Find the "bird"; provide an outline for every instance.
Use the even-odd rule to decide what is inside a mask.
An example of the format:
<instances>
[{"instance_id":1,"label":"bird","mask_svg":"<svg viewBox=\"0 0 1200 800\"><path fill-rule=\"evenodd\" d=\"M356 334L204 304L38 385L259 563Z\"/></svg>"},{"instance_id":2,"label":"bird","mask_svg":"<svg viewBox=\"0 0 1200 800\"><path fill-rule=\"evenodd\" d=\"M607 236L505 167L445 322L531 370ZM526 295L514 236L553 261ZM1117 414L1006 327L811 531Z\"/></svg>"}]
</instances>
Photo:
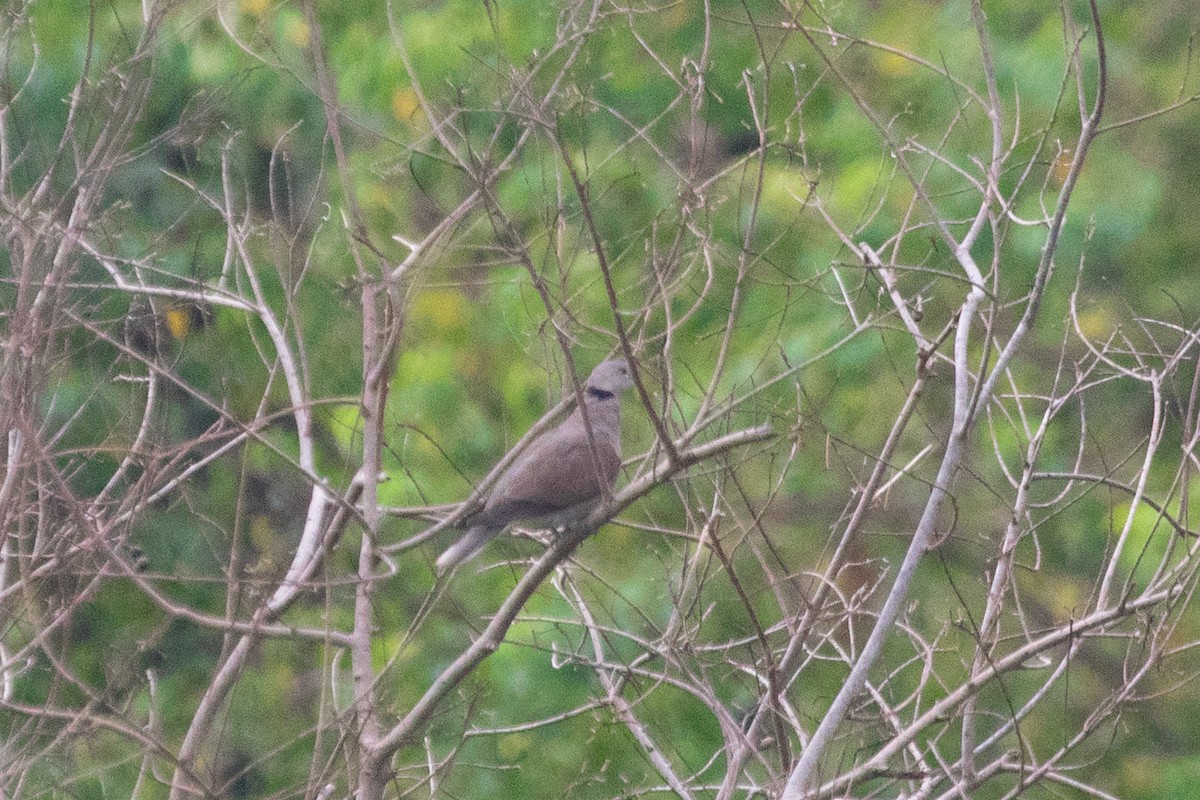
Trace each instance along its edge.
<instances>
[{"instance_id":1,"label":"bird","mask_svg":"<svg viewBox=\"0 0 1200 800\"><path fill-rule=\"evenodd\" d=\"M621 462L620 414L618 393L634 385L629 364L624 359L609 359L597 365L586 381L582 405L576 408L568 418L536 439L498 477L481 511L468 519L469 529L437 558L436 567L439 576L474 557L487 543L514 522L527 521L552 529L569 528L586 519L615 481Z\"/></svg>"}]
</instances>

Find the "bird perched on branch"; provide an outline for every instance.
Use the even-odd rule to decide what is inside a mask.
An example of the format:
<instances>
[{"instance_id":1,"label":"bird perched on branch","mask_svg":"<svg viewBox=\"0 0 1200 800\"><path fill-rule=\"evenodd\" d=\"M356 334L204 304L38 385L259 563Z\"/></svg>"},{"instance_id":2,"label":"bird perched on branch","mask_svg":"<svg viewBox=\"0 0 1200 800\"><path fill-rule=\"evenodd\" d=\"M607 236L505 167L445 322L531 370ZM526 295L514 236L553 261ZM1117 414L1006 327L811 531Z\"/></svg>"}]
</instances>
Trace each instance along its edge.
<instances>
[{"instance_id":1,"label":"bird perched on branch","mask_svg":"<svg viewBox=\"0 0 1200 800\"><path fill-rule=\"evenodd\" d=\"M633 386L630 368L625 360L607 360L596 366L586 382L582 405L558 426L540 436L511 463L498 478L482 510L469 520L470 528L436 560L437 572L442 574L476 555L486 543L514 522L527 521L555 529L576 525L588 516L615 480L621 461L621 448L618 392Z\"/></svg>"}]
</instances>

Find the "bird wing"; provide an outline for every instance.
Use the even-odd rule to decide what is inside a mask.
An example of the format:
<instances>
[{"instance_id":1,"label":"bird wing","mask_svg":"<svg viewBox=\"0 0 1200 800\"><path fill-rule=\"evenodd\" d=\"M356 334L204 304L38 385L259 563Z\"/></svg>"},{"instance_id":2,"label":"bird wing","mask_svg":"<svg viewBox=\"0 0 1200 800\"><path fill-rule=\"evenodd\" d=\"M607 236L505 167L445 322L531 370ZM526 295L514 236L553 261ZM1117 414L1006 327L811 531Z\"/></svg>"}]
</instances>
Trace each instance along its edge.
<instances>
[{"instance_id":1,"label":"bird wing","mask_svg":"<svg viewBox=\"0 0 1200 800\"><path fill-rule=\"evenodd\" d=\"M612 485L620 466L620 454L603 436L595 436L596 454L600 470L598 475L587 436L581 425L565 425L535 443L515 462L497 484L482 516L488 523L497 524L545 516L598 498L605 487Z\"/></svg>"}]
</instances>

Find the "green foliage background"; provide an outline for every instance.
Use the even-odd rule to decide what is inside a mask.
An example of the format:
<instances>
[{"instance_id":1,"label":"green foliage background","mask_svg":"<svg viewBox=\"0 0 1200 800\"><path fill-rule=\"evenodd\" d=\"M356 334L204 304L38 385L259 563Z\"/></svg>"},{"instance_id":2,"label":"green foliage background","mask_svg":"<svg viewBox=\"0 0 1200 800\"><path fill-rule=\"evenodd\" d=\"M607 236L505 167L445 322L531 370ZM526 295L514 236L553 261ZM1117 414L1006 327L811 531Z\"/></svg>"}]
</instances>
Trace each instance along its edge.
<instances>
[{"instance_id":1,"label":"green foliage background","mask_svg":"<svg viewBox=\"0 0 1200 800\"><path fill-rule=\"evenodd\" d=\"M212 7L184 3L163 31L134 155L115 172L102 233L129 258L149 258L179 281L216 279L227 242L224 221L191 188L219 195L223 156L248 209L268 294L281 306L287 283L304 271L291 322L304 337L319 428L319 465L333 487L346 486L360 454L361 316L359 285L343 232L343 198L311 69L312 32L296 5L248 0ZM745 241L753 160L713 181L705 212L723 262L713 290L674 342L680 384L672 417L690 420L722 336L739 252L751 257L724 393L739 397L783 365L812 359L850 333L829 268L850 258L806 200L813 192L838 220L862 220L855 240L872 242L895 231L911 199L870 123L792 30L779 4L715 2L705 114L712 174L758 146L745 84L753 81L771 139L752 241ZM552 3L435 1L397 5L391 20L383 3L322 3L319 20L343 111L352 186L385 257L399 263L407 251L386 233L417 239L475 187L436 145L395 41L398 32L429 101L442 112L458 107L457 130L483 156L512 148L525 121L503 117L515 70L547 52L563 10ZM462 500L496 458L562 394L562 355L530 279L485 215L474 215L408 289L400 357L393 378L381 502L392 507ZM289 465L297 447L280 381L257 355L261 331L232 309L179 309L159 338L173 371L214 405L180 392L161 423L163 448L181 447L225 412L247 419L266 395L281 417L261 442L217 462L139 522L133 538L173 600L222 615L231 550L256 585L277 576L302 525L306 484ZM650 273L647 238L666 250L683 223L680 171L687 168L687 107L651 52L684 76L701 55L702 4L672 3L604 13L575 65L553 121L587 178L623 306L640 307ZM1041 326L1017 369L1035 385L1056 365L1078 261L1082 319L1097 336L1138 315L1194 326L1200 304L1193 261L1200 250L1196 105L1102 134L1078 189ZM781 498L766 520L787 562L815 569L862 455L884 436L903 398L912 350L906 336L879 327L737 407L728 428L772 421L783 439L732 464L755 504L777 480ZM16 687L25 702L132 702L134 715L149 713L149 690L127 691L153 670L160 731L178 742L224 645L221 634L169 617L127 583L113 579L78 612L67 636L77 687L53 680L43 664ZM334 653L308 644L266 642L237 686L220 743L206 758L230 797L291 796L307 779L312 750L334 746L311 713ZM541 729L467 738L445 794L459 797L616 797L652 773L622 730L597 711ZM82 8L62 1L28 4L30 32L3 55L8 84L32 74L11 106L10 132L28 155L13 176L30 187L54 159L74 82L128 53L142 4L116 1ZM614 346L604 288L553 147L537 138L493 189L556 297L570 299L576 361L584 371ZM430 732L436 750L463 730L551 716L597 692L592 671L557 665L551 651L578 634L552 621L566 609L546 590ZM496 569L461 580L412 642L400 644L432 581L433 546L408 554L378 596L378 666L397 659L382 690L390 708L408 708L512 586L514 572ZM83 497L100 491L138 423L135 385L114 381L120 350L79 330L70 334L43 404ZM1195 92L1190 2L1102 3L1112 76L1109 123L1168 107ZM1070 141L1079 116L1059 105L1065 54L1059 7L1027 1L984 4L1005 103L1020 102L1021 151L1033 152L1035 131ZM899 140L933 141L961 114L944 154L959 164L982 155L990 132L978 108L961 113L962 92L909 59L842 41L839 63ZM1095 769L1121 798L1195 797L1197 732L1189 716L1169 712L1200 700L1192 687L1133 707ZM613 624L651 630L670 617L683 546L654 533L612 524L581 548ZM983 89L967 3L902 2L823 5L840 30L918 55ZM1111 522L1107 497L1072 506L1043 538L1047 568L1028 579L1052 616L1079 607ZM140 765L116 734L99 732L27 775L28 796L128 797ZM673 758L698 770L721 742L710 716L685 694L664 687L647 694L643 714L675 733ZM984 587L969 531L923 574L922 596L978 607ZM924 489L916 482L900 486L871 528L863 560L899 559ZM115 336L139 310L86 259L78 268L82 309ZM1114 453L1147 433L1139 396L1114 385L1092 416L1121 422L1096 434ZM289 622L349 629L353 587L345 582L289 613ZM1003 265L1016 288L1028 285L1044 241L1042 230L1014 228ZM680 526L689 487L658 491L630 513L639 523ZM795 701L802 714L819 715L844 674L831 667L809 671ZM703 595L690 601L714 611L697 624L715 639L746 629L743 610ZM974 206L953 173L931 164L929 190L952 218ZM913 272L909 287L928 282L927 318L947 322L962 287ZM0 715L0 727L25 754L47 744L63 723L47 719L33 738L15 715ZM1080 721L1074 699L1063 713L1031 720L1025 737L1064 740ZM956 271L945 248L909 237L900 259L928 270ZM644 414L628 413L625 442L636 453L654 438ZM351 529L328 570L352 575L358 532ZM1097 654L1068 688L1087 697L1090 673L1118 667ZM945 385L922 412L930 430L944 429ZM389 519L381 536L396 542L420 529L414 521ZM983 481L960 486L962 509L987 492ZM753 704L743 682L727 681L733 705ZM1054 446L1067 466L1075 445L1067 428ZM535 552L527 541L496 544L505 556ZM993 531L1006 521L979 516L970 524ZM545 69L528 88L536 97L554 71ZM252 44L258 57L238 47L223 24ZM794 463L782 469L790 438L798 444ZM1052 182L1054 162L1035 165Z\"/></svg>"}]
</instances>

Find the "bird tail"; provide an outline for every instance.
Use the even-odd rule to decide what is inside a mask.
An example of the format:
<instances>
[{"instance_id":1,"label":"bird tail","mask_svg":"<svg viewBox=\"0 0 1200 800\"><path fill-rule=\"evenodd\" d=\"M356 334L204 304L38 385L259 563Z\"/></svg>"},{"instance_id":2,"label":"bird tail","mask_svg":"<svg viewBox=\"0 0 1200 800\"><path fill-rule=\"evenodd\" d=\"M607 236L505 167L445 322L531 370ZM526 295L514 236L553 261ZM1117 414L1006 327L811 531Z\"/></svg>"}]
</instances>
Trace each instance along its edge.
<instances>
[{"instance_id":1,"label":"bird tail","mask_svg":"<svg viewBox=\"0 0 1200 800\"><path fill-rule=\"evenodd\" d=\"M474 557L489 541L502 531L503 527L499 528L479 525L470 528L456 541L447 548L436 560L436 569L439 575L444 573Z\"/></svg>"}]
</instances>

